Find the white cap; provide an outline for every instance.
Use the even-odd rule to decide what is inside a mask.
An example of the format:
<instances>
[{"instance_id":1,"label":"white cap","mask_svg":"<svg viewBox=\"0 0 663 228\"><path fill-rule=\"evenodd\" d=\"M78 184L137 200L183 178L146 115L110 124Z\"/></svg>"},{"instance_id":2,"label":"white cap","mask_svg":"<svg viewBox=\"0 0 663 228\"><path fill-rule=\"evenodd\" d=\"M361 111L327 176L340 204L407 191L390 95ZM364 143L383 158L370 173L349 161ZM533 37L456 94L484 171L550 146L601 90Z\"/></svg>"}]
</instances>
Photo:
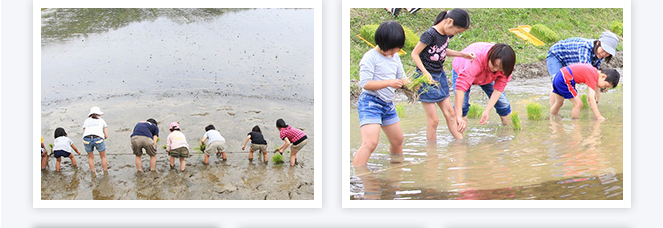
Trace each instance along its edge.
<instances>
[{"instance_id":1,"label":"white cap","mask_svg":"<svg viewBox=\"0 0 663 228\"><path fill-rule=\"evenodd\" d=\"M102 112L101 112L100 108L96 106L95 106L90 109L90 113L87 115L89 116L93 114L101 115L104 113Z\"/></svg>"},{"instance_id":2,"label":"white cap","mask_svg":"<svg viewBox=\"0 0 663 228\"><path fill-rule=\"evenodd\" d=\"M606 31L607 32L604 32L600 35L599 40L601 43L601 47L607 52L613 56L615 56L617 45L618 47L619 40L617 36L614 33Z\"/></svg>"}]
</instances>

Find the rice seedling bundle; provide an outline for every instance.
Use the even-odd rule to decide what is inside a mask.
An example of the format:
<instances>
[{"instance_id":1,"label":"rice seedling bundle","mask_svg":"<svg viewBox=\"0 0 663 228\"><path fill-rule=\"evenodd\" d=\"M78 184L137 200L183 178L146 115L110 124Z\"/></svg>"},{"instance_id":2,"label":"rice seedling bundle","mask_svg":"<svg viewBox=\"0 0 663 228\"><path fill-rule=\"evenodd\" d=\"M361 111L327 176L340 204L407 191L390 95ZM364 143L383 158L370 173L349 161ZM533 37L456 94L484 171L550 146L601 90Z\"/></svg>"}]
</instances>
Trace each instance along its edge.
<instances>
[{"instance_id":1,"label":"rice seedling bundle","mask_svg":"<svg viewBox=\"0 0 663 228\"><path fill-rule=\"evenodd\" d=\"M529 120L539 120L543 119L543 107L541 104L534 102L530 103L529 102L526 106L527 112L527 116Z\"/></svg>"},{"instance_id":2,"label":"rice seedling bundle","mask_svg":"<svg viewBox=\"0 0 663 228\"><path fill-rule=\"evenodd\" d=\"M546 26L542 24L536 24L531 27L531 29L530 33L534 36L545 42L552 43L556 42L560 40L560 36L555 32Z\"/></svg>"},{"instance_id":3,"label":"rice seedling bundle","mask_svg":"<svg viewBox=\"0 0 663 228\"><path fill-rule=\"evenodd\" d=\"M471 103L469 109L468 114L467 112L467 117L473 119L478 118L481 116L485 109L486 108L482 106L475 103Z\"/></svg>"},{"instance_id":4,"label":"rice seedling bundle","mask_svg":"<svg viewBox=\"0 0 663 228\"><path fill-rule=\"evenodd\" d=\"M518 130L518 131L522 129L522 127L519 116L517 111L513 111L515 112L512 112L510 116L511 116L512 124L514 130Z\"/></svg>"},{"instance_id":5,"label":"rice seedling bundle","mask_svg":"<svg viewBox=\"0 0 663 228\"><path fill-rule=\"evenodd\" d=\"M586 94L582 94L584 95L581 95L582 107L582 109L587 109L589 106L588 100L588 96Z\"/></svg>"},{"instance_id":6,"label":"rice seedling bundle","mask_svg":"<svg viewBox=\"0 0 663 228\"><path fill-rule=\"evenodd\" d=\"M272 157L272 161L276 164L284 163L283 158L283 156L279 153L275 153Z\"/></svg>"},{"instance_id":7,"label":"rice seedling bundle","mask_svg":"<svg viewBox=\"0 0 663 228\"><path fill-rule=\"evenodd\" d=\"M403 103L398 103L395 107L396 111L398 116L402 118L404 115L405 104Z\"/></svg>"}]
</instances>

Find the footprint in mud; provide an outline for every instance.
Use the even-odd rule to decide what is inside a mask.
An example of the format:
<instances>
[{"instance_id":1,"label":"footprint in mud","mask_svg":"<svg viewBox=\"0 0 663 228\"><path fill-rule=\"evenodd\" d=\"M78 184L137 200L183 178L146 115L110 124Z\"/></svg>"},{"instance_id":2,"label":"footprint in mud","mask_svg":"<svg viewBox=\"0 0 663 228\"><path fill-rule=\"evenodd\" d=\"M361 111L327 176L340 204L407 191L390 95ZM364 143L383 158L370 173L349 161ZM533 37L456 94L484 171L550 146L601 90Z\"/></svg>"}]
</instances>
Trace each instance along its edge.
<instances>
[{"instance_id":1,"label":"footprint in mud","mask_svg":"<svg viewBox=\"0 0 663 228\"><path fill-rule=\"evenodd\" d=\"M127 132L131 130L130 128L124 127L126 128L121 128L115 131L118 132Z\"/></svg>"},{"instance_id":2,"label":"footprint in mud","mask_svg":"<svg viewBox=\"0 0 663 228\"><path fill-rule=\"evenodd\" d=\"M236 114L233 112L227 112L227 114L231 116L235 116Z\"/></svg>"},{"instance_id":3,"label":"footprint in mud","mask_svg":"<svg viewBox=\"0 0 663 228\"><path fill-rule=\"evenodd\" d=\"M246 111L243 113L248 114L252 113L257 114L261 113L261 111L259 110L248 110L250 111Z\"/></svg>"},{"instance_id":4,"label":"footprint in mud","mask_svg":"<svg viewBox=\"0 0 663 228\"><path fill-rule=\"evenodd\" d=\"M203 113L191 114L191 116L206 116L210 114L209 112L207 112Z\"/></svg>"}]
</instances>

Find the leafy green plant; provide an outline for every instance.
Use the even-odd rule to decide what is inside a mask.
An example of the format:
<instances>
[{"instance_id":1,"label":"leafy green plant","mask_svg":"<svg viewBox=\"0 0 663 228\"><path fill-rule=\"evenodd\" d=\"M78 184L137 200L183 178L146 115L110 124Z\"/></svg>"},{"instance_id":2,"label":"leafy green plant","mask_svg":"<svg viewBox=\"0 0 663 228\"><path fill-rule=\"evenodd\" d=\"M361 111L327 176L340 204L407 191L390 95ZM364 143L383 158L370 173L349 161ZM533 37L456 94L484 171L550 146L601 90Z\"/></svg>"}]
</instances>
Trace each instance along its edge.
<instances>
[{"instance_id":1,"label":"leafy green plant","mask_svg":"<svg viewBox=\"0 0 663 228\"><path fill-rule=\"evenodd\" d=\"M522 130L522 125L517 111L515 111L510 114L510 115L512 122L512 126L514 130Z\"/></svg>"},{"instance_id":2,"label":"leafy green plant","mask_svg":"<svg viewBox=\"0 0 663 228\"><path fill-rule=\"evenodd\" d=\"M481 116L485 109L485 107L475 103L470 103L469 112L468 110L467 117L473 119L481 117Z\"/></svg>"},{"instance_id":3,"label":"leafy green plant","mask_svg":"<svg viewBox=\"0 0 663 228\"><path fill-rule=\"evenodd\" d=\"M204 143L199 146L195 147L194 146L194 150L199 152L200 154L204 153L206 146Z\"/></svg>"},{"instance_id":4,"label":"leafy green plant","mask_svg":"<svg viewBox=\"0 0 663 228\"><path fill-rule=\"evenodd\" d=\"M395 108L398 116L402 118L404 115L405 107L405 103L400 103L396 104Z\"/></svg>"},{"instance_id":5,"label":"leafy green plant","mask_svg":"<svg viewBox=\"0 0 663 228\"><path fill-rule=\"evenodd\" d=\"M560 36L555 32L546 26L542 24L536 24L531 27L530 33L544 42L548 43L552 43L556 42L560 40Z\"/></svg>"},{"instance_id":6,"label":"leafy green plant","mask_svg":"<svg viewBox=\"0 0 663 228\"><path fill-rule=\"evenodd\" d=\"M543 107L541 104L534 102L526 104L527 116L529 120L539 120L543 119L543 114L542 116L543 111Z\"/></svg>"},{"instance_id":7,"label":"leafy green plant","mask_svg":"<svg viewBox=\"0 0 663 228\"><path fill-rule=\"evenodd\" d=\"M407 85L407 88L413 91L415 87L423 85L424 83L427 84L432 84L437 83L430 80L430 78L424 75L419 75L418 77L410 78L410 84ZM424 92L423 90L422 92Z\"/></svg>"},{"instance_id":8,"label":"leafy green plant","mask_svg":"<svg viewBox=\"0 0 663 228\"><path fill-rule=\"evenodd\" d=\"M584 95L581 95L581 100L583 107L582 105L582 109L587 109L589 106L588 100L588 96L586 94L582 94Z\"/></svg>"}]
</instances>

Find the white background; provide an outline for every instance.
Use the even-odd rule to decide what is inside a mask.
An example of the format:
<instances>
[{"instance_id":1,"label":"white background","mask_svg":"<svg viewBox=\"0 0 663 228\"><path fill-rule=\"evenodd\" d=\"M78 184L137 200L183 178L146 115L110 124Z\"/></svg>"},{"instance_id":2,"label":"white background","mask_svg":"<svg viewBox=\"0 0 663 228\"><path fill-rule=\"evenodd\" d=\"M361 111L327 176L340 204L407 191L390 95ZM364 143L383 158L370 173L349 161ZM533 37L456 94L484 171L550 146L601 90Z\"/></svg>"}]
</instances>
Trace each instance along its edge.
<instances>
[{"instance_id":1,"label":"white background","mask_svg":"<svg viewBox=\"0 0 663 228\"><path fill-rule=\"evenodd\" d=\"M324 168L322 175L322 209L32 209L32 155L30 151L32 140L32 1L2 0L1 27L2 66L1 71L1 109L0 180L1 227L29 227L36 228L59 227L141 227L150 228L191 227L196 228L247 227L430 227L469 228L494 227L661 227L663 222L662 199L662 125L662 49L661 22L662 4L660 0L632 0L632 76L632 108L632 207L628 209L341 209L342 182L348 180L341 177L341 127L341 44L341 0L322 0L323 109L323 123L324 147L322 153ZM593 1L601 8L600 1Z\"/></svg>"}]
</instances>

